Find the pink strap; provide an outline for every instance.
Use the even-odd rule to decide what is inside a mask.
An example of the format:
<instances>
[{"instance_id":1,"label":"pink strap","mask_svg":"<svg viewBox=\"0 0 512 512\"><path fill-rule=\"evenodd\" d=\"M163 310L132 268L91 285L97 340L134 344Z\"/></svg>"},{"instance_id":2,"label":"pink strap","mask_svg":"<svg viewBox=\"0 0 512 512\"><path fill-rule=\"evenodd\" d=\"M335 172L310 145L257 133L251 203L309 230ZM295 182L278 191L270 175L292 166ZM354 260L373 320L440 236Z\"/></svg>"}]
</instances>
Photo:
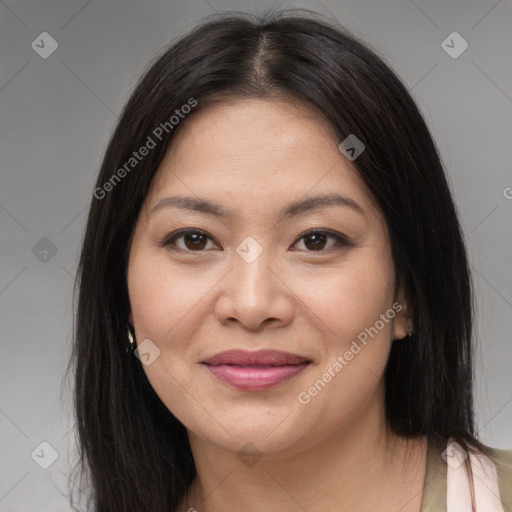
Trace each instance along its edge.
<instances>
[{"instance_id":1,"label":"pink strap","mask_svg":"<svg viewBox=\"0 0 512 512\"><path fill-rule=\"evenodd\" d=\"M447 461L447 512L504 512L500 497L496 465L485 455L474 455L466 451L450 437L447 448L442 457ZM463 463L469 455L473 476L474 499L472 496L469 476Z\"/></svg>"}]
</instances>

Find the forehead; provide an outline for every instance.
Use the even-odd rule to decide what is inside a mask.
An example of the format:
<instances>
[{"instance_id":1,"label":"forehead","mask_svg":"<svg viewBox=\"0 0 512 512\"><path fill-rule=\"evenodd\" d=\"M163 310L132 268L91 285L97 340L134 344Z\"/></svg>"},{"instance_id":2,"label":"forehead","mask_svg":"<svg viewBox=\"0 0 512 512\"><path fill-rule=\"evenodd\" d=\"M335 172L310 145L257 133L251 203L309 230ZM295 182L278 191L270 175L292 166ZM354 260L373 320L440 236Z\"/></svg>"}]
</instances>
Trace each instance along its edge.
<instances>
[{"instance_id":1,"label":"forehead","mask_svg":"<svg viewBox=\"0 0 512 512\"><path fill-rule=\"evenodd\" d=\"M342 192L371 209L370 195L351 162L338 150L339 142L331 126L312 108L300 103L287 100L246 99L216 103L196 112L179 127L152 182L146 203L150 206L167 193L175 192L208 196L224 197L229 201L235 193L256 200L276 202L310 193Z\"/></svg>"}]
</instances>

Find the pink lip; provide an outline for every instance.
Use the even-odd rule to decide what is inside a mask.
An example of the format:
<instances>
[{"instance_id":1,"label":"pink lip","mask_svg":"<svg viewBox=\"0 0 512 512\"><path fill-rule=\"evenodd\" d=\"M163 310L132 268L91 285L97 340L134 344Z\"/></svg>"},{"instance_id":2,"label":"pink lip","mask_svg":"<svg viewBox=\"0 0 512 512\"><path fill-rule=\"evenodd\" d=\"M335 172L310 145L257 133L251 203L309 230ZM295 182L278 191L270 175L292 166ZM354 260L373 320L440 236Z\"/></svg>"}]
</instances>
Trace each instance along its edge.
<instances>
[{"instance_id":1,"label":"pink lip","mask_svg":"<svg viewBox=\"0 0 512 512\"><path fill-rule=\"evenodd\" d=\"M218 354L202 362L220 380L240 389L254 391L267 389L293 377L307 367L311 361L304 357L276 350L262 350L254 352L239 350L232 350Z\"/></svg>"}]
</instances>

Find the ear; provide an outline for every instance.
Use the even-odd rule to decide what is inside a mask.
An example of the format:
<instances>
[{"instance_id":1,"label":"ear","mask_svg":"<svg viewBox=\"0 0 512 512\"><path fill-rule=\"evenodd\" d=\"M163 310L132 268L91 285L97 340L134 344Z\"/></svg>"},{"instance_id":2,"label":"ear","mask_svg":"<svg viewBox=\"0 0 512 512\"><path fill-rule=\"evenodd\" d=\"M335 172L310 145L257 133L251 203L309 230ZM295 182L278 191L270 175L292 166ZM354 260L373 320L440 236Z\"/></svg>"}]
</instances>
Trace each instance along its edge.
<instances>
[{"instance_id":1,"label":"ear","mask_svg":"<svg viewBox=\"0 0 512 512\"><path fill-rule=\"evenodd\" d=\"M130 311L129 317L128 319L130 324L133 326L134 322L133 315L132 311Z\"/></svg>"},{"instance_id":2,"label":"ear","mask_svg":"<svg viewBox=\"0 0 512 512\"><path fill-rule=\"evenodd\" d=\"M406 295L404 286L400 284L395 300L396 306L395 310L397 313L395 318L393 338L394 340L403 339L408 337L407 333L411 334L414 330L413 320L414 318L414 309L412 305L412 301L409 300Z\"/></svg>"}]
</instances>

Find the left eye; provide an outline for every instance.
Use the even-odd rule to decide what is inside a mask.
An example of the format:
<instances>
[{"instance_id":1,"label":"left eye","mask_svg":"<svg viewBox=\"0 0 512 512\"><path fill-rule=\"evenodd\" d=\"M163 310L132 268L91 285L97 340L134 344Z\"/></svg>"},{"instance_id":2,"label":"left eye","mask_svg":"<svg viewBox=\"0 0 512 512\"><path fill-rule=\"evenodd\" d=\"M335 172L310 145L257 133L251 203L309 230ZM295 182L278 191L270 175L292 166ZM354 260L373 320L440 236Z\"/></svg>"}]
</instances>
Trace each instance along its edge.
<instances>
[{"instance_id":1,"label":"left eye","mask_svg":"<svg viewBox=\"0 0 512 512\"><path fill-rule=\"evenodd\" d=\"M322 230L323 231L318 230L314 231L311 231L304 234L299 238L299 241L303 241L304 246L309 252L314 251L320 251L330 249L337 246L347 246L348 244L346 238L342 235L334 232ZM326 247L328 238L330 238L335 241L330 246Z\"/></svg>"}]
</instances>

